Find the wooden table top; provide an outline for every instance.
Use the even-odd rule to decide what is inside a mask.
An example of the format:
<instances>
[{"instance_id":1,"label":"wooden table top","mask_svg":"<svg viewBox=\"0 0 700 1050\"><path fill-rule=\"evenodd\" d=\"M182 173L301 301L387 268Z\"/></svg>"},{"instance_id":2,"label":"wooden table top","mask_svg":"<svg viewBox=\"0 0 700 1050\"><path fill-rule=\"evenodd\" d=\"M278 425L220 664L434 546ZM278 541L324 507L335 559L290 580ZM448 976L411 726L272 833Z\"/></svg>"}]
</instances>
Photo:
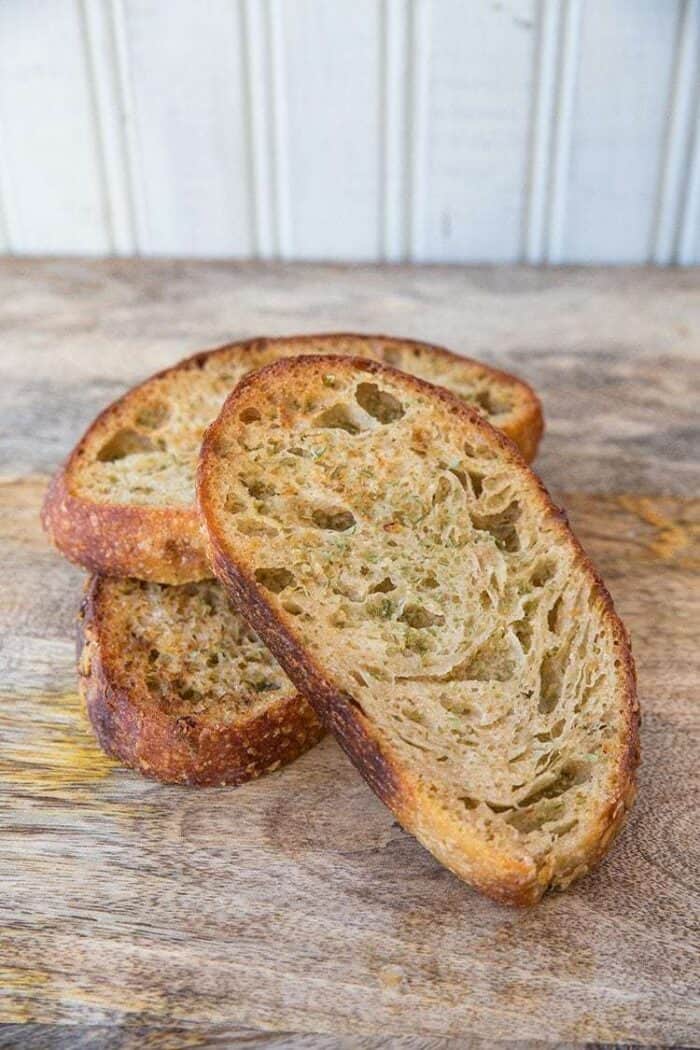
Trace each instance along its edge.
<instances>
[{"instance_id":1,"label":"wooden table top","mask_svg":"<svg viewBox=\"0 0 700 1050\"><path fill-rule=\"evenodd\" d=\"M0 615L0 1047L377 1046L411 1047L580 1044L696 1045L700 1042L698 705L700 668L700 271L395 268L175 262L0 261L0 551L4 573ZM633 638L643 715L640 795L627 826L610 856L591 877L533 909L516 911L492 904L453 877L394 822L329 738L291 767L234 791L169 788L144 780L100 754L76 696L73 633L83 576L46 546L37 512L47 478L97 411L133 382L201 347L244 336L334 329L389 332L438 342L522 374L542 395L548 427L536 467L601 570Z\"/></svg>"}]
</instances>

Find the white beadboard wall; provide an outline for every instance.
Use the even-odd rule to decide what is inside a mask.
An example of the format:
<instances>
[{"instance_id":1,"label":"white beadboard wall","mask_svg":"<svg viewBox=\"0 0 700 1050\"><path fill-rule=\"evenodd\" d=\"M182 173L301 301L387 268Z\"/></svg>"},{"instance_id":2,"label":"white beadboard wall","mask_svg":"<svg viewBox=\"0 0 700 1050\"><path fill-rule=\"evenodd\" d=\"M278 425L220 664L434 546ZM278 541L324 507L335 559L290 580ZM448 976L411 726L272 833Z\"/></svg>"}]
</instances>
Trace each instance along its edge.
<instances>
[{"instance_id":1,"label":"white beadboard wall","mask_svg":"<svg viewBox=\"0 0 700 1050\"><path fill-rule=\"evenodd\" d=\"M700 262L700 0L0 0L0 252L7 254L153 255L402 261L696 264Z\"/></svg>"}]
</instances>

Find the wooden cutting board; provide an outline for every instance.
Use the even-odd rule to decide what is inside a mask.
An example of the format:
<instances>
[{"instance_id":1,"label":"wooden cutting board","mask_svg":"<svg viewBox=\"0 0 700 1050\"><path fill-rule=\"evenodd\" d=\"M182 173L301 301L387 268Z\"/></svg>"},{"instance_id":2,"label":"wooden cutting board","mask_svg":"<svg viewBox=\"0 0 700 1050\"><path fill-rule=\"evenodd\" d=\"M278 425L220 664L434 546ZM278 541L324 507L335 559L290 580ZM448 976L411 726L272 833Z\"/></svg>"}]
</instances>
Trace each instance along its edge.
<instances>
[{"instance_id":1,"label":"wooden cutting board","mask_svg":"<svg viewBox=\"0 0 700 1050\"><path fill-rule=\"evenodd\" d=\"M4 578L0 596L0 1046L149 1047L230 1045L377 1046L442 1046L450 1036L461 1046L580 1044L696 1045L700 1042L699 915L700 447L700 274L692 272L362 268L155 262L0 262L0 457L0 549ZM202 346L249 335L330 329L385 331L438 341L519 372L539 389L549 426L537 466L604 575L634 641L643 714L643 758L639 799L623 835L601 869L565 894L552 896L535 909L514 911L487 902L448 873L393 821L330 739L286 770L234 791L167 788L140 778L100 754L76 697L72 630L83 578L46 546L37 519L45 481L97 410L132 382Z\"/></svg>"}]
</instances>

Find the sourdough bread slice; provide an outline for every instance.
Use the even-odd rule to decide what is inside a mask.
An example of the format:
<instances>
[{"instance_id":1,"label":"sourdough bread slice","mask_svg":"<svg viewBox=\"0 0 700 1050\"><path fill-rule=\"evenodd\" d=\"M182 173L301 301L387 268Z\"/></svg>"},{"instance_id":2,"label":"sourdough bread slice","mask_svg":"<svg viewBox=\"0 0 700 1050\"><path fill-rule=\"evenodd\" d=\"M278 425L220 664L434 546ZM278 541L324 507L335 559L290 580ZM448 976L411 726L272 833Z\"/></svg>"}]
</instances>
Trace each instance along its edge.
<instances>
[{"instance_id":1,"label":"sourdough bread slice","mask_svg":"<svg viewBox=\"0 0 700 1050\"><path fill-rule=\"evenodd\" d=\"M205 436L198 474L199 505L208 531L214 568L239 608L336 736L377 794L441 862L489 896L512 904L532 904L550 887L563 887L588 870L605 852L633 799L638 750L638 711L629 641L607 591L557 508L511 442L449 392L377 363L356 359L307 357L280 362L243 380Z\"/></svg>"},{"instance_id":2,"label":"sourdough bread slice","mask_svg":"<svg viewBox=\"0 0 700 1050\"><path fill-rule=\"evenodd\" d=\"M447 386L473 405L520 444L526 457L533 458L543 426L539 402L529 386L504 373L430 345L392 338L340 334L252 340L197 354L129 391L95 420L51 484L44 503L42 521L53 542L65 556L92 571L178 584L211 576L195 506L194 475L203 432L220 410L226 396L245 374L286 356L313 353L348 353L383 360Z\"/></svg>"},{"instance_id":3,"label":"sourdough bread slice","mask_svg":"<svg viewBox=\"0 0 700 1050\"><path fill-rule=\"evenodd\" d=\"M221 586L213 580L176 586L96 576L89 580L79 619L78 662L80 686L94 730L103 749L137 771L165 782L204 785L238 785L291 761L316 743L322 735L321 725L309 704L299 695L264 645L231 607Z\"/></svg>"}]
</instances>

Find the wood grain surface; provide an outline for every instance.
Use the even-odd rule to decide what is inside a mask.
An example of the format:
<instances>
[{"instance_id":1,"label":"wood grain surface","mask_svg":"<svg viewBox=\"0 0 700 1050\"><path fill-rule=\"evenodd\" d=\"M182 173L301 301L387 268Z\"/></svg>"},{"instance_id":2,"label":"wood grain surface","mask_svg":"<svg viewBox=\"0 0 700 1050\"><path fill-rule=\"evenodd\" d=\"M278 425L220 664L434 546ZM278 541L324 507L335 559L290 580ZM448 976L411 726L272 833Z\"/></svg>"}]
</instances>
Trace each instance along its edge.
<instances>
[{"instance_id":1,"label":"wood grain surface","mask_svg":"<svg viewBox=\"0 0 700 1050\"><path fill-rule=\"evenodd\" d=\"M0 1046L118 1047L243 1046L464 1047L582 1045L694 1046L700 1042L698 683L700 679L700 274L689 272L297 267L166 262L0 262L0 552L4 574L0 614ZM398 827L330 739L288 769L236 790L169 789L144 780L103 756L91 736L76 694L73 634L83 578L49 549L39 528L38 509L46 479L96 411L133 381L199 347L246 335L335 329L388 332L441 342L518 372L541 391L548 427L537 467L604 575L631 634L639 670L643 752L639 800L616 847L599 870L565 894L552 896L533 910L513 911L491 904L462 884Z\"/></svg>"}]
</instances>

